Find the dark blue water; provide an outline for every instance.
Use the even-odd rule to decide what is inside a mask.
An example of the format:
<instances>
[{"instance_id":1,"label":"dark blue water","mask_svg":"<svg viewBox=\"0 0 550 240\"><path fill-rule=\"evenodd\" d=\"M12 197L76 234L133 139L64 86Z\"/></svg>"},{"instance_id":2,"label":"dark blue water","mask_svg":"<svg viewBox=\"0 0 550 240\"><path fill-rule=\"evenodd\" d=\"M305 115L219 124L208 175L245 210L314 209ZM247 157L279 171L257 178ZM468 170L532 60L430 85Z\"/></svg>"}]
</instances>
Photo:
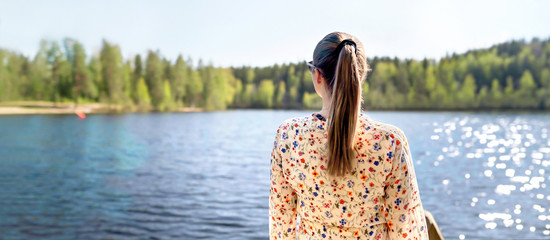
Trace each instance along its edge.
<instances>
[{"instance_id":1,"label":"dark blue water","mask_svg":"<svg viewBox=\"0 0 550 240\"><path fill-rule=\"evenodd\" d=\"M287 118L310 115L310 111L272 111L242 110L225 112L160 114L91 115L84 120L72 115L44 115L0 116L0 239L268 239L268 206L270 153L277 126ZM424 206L433 213L445 237L451 239L550 239L550 193L546 185L550 180L550 114L503 114L407 112L367 112L375 120L391 123L403 129L409 140Z\"/></svg>"}]
</instances>

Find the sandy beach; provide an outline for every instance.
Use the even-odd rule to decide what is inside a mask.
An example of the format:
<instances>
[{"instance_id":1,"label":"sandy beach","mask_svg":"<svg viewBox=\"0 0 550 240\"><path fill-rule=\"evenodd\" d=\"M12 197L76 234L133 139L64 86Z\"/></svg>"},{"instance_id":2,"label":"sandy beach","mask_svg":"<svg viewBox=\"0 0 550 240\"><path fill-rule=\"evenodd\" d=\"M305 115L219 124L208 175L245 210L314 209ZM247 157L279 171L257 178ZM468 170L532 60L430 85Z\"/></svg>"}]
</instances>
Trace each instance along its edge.
<instances>
[{"instance_id":1,"label":"sandy beach","mask_svg":"<svg viewBox=\"0 0 550 240\"><path fill-rule=\"evenodd\" d=\"M79 112L84 114L97 113L114 113L135 112L135 110L125 109L121 106L110 106L106 104L98 103L87 103L75 105L74 103L58 103L35 101L23 101L21 102L4 102L0 103L0 115L9 115L32 114L74 114ZM204 110L201 108L182 107L171 112L199 112ZM142 111L139 112L148 112L148 110Z\"/></svg>"}]
</instances>

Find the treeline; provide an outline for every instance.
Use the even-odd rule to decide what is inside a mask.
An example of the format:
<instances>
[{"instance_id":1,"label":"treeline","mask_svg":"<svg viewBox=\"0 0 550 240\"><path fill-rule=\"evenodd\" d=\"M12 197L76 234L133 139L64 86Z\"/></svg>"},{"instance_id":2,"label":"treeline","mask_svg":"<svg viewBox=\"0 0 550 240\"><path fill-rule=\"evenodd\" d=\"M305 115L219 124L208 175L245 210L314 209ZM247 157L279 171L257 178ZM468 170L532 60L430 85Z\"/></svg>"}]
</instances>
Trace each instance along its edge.
<instances>
[{"instance_id":1,"label":"treeline","mask_svg":"<svg viewBox=\"0 0 550 240\"><path fill-rule=\"evenodd\" d=\"M39 100L58 102L73 102L78 103L97 102L126 107L127 110L149 110L168 111L185 106L212 109L224 109L233 102L235 85L237 81L232 74L230 69L215 68L210 65L206 66L200 60L197 67L193 68L190 59L185 60L180 56L173 62L161 56L158 52L148 51L146 56L137 55L132 59L122 59L120 47L104 40L100 53L87 57L83 45L72 39L64 39L61 45L54 41L42 41L39 52L31 59L15 52L0 50L0 101Z\"/></svg>"},{"instance_id":2,"label":"treeline","mask_svg":"<svg viewBox=\"0 0 550 240\"><path fill-rule=\"evenodd\" d=\"M82 103L97 102L124 107L128 111L170 111L185 107L203 108L209 110L232 108L267 108L288 109L321 108L321 98L316 94L305 62L259 67L244 67L217 68L200 60L196 66L190 58L185 59L180 55L175 61L165 58L157 51L149 51L145 56L137 55L130 59L123 59L119 45L103 41L100 52L88 57L84 47L75 39L65 39L60 43L53 41L42 41L38 53L30 58L19 53L0 49L0 101L42 101ZM475 50L442 58L438 61L426 59L420 60L375 57L368 60L373 69L363 87L364 107L368 109L433 109L448 110L471 109L550 109L550 40L534 39L530 42L512 41L496 45L487 49Z\"/></svg>"},{"instance_id":3,"label":"treeline","mask_svg":"<svg viewBox=\"0 0 550 240\"><path fill-rule=\"evenodd\" d=\"M535 38L529 43L522 41L512 41L496 45L486 49L468 51L464 54L448 56L437 61L425 59L421 61L383 58L374 58L372 62L374 71L368 78L368 87L365 91L367 106L377 109L445 109L449 110L466 109L550 109L550 39L543 41Z\"/></svg>"}]
</instances>

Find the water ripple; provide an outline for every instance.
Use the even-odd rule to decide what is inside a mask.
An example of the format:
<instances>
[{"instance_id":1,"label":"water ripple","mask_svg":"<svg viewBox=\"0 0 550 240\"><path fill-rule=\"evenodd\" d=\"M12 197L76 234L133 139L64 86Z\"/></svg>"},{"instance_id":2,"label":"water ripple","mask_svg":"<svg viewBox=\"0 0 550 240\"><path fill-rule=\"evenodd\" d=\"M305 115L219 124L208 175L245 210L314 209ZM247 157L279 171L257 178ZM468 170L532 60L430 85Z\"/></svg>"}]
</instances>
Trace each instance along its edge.
<instances>
[{"instance_id":1,"label":"water ripple","mask_svg":"<svg viewBox=\"0 0 550 240\"><path fill-rule=\"evenodd\" d=\"M10 239L268 239L269 156L276 127L283 121L292 117L310 115L303 111L280 111L245 110L207 113L161 114L91 115L84 122L73 116L0 116L0 236ZM371 118L401 127L407 135L412 151L424 207L433 213L445 237L450 239L511 238L545 239L550 236L550 195L546 189L550 170L550 147L548 114L509 114L398 112L368 112Z\"/></svg>"}]
</instances>

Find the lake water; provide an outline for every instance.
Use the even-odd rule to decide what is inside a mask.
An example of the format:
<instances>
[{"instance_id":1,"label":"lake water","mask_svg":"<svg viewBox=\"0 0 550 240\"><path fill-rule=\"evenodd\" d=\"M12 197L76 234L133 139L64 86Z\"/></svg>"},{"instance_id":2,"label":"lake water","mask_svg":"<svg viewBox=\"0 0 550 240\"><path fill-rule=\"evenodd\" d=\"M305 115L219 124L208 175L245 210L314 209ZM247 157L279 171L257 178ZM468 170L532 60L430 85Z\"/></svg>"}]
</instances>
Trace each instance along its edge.
<instances>
[{"instance_id":1,"label":"lake water","mask_svg":"<svg viewBox=\"0 0 550 240\"><path fill-rule=\"evenodd\" d=\"M268 239L268 208L270 156L276 129L281 122L292 117L309 115L311 111L238 110L204 113L93 115L81 120L76 115L52 115L0 116L0 239ZM516 113L483 114L479 113L415 112L366 112L372 119L393 124L403 129L409 141L419 183L421 198L426 209L433 213L446 239L550 239L550 192L547 185L550 180L550 114Z\"/></svg>"}]
</instances>

